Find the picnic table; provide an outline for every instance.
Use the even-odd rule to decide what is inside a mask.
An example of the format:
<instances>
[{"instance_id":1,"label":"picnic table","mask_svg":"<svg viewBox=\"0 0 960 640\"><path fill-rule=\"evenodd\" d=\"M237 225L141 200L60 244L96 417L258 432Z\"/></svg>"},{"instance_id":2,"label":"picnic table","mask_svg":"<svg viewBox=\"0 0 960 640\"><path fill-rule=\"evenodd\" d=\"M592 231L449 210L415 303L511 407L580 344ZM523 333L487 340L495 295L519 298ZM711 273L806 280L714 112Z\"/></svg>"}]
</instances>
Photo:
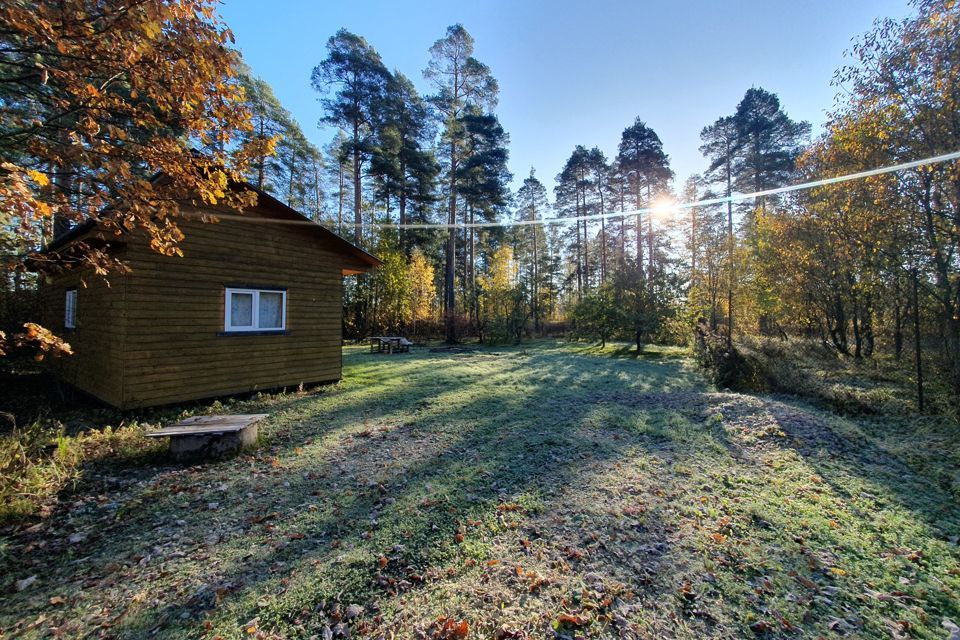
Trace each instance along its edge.
<instances>
[{"instance_id":1,"label":"picnic table","mask_svg":"<svg viewBox=\"0 0 960 640\"><path fill-rule=\"evenodd\" d=\"M401 352L408 352L413 343L404 337L398 336L374 336L369 338L371 349L371 353L386 353L391 354Z\"/></svg>"}]
</instances>

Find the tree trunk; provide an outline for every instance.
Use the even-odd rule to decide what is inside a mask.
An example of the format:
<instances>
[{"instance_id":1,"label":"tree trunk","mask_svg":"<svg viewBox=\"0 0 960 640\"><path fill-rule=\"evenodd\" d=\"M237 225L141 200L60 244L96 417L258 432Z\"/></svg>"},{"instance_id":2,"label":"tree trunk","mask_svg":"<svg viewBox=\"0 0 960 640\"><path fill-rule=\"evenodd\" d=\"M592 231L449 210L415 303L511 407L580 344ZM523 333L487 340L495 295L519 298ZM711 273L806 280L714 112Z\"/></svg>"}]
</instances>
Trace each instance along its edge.
<instances>
[{"instance_id":1,"label":"tree trunk","mask_svg":"<svg viewBox=\"0 0 960 640\"><path fill-rule=\"evenodd\" d=\"M456 237L457 187L456 172L457 168L456 145L452 140L450 146L451 161L450 182L450 193L448 222L451 226L448 231L446 252L444 304L446 339L447 343L453 344L457 341L455 322L455 281Z\"/></svg>"},{"instance_id":2,"label":"tree trunk","mask_svg":"<svg viewBox=\"0 0 960 640\"><path fill-rule=\"evenodd\" d=\"M476 284L475 259L476 241L475 228L472 226L475 220L475 214L472 204L469 209L468 223L471 225L469 229L469 278L471 315L476 321L475 327L479 325L479 302Z\"/></svg>"},{"instance_id":3,"label":"tree trunk","mask_svg":"<svg viewBox=\"0 0 960 640\"><path fill-rule=\"evenodd\" d=\"M649 268L648 278L652 286L654 281L655 259L655 240L653 222L653 215L648 215L648 262ZM651 186L649 182L647 184L647 203L649 204L652 200Z\"/></svg>"},{"instance_id":4,"label":"tree trunk","mask_svg":"<svg viewBox=\"0 0 960 640\"><path fill-rule=\"evenodd\" d=\"M734 258L735 247L734 242L732 215L732 201L729 200L732 194L732 171L728 149L726 168L727 222L728 266L728 286L727 335L728 347L732 345L732 339L734 327L734 296L733 292L735 279Z\"/></svg>"},{"instance_id":5,"label":"tree trunk","mask_svg":"<svg viewBox=\"0 0 960 640\"><path fill-rule=\"evenodd\" d=\"M589 247L589 239L588 220L583 220L584 232L584 280L585 288L589 293L590 283Z\"/></svg>"},{"instance_id":6,"label":"tree trunk","mask_svg":"<svg viewBox=\"0 0 960 640\"><path fill-rule=\"evenodd\" d=\"M258 159L257 170L258 170L257 177L257 185L258 189L263 190L265 181L265 155L261 154ZM260 117L259 130L260 139L263 140L265 137L264 120Z\"/></svg>"},{"instance_id":7,"label":"tree trunk","mask_svg":"<svg viewBox=\"0 0 960 640\"><path fill-rule=\"evenodd\" d=\"M636 217L636 262L639 273L642 275L643 271L643 242L642 219L642 215L640 211L642 207L639 175L635 176L635 205L637 210Z\"/></svg>"},{"instance_id":8,"label":"tree trunk","mask_svg":"<svg viewBox=\"0 0 960 640\"><path fill-rule=\"evenodd\" d=\"M894 356L898 362L902 356L904 342L902 308L900 294L900 280L898 276L895 282L894 319L894 333L893 337L894 343Z\"/></svg>"},{"instance_id":9,"label":"tree trunk","mask_svg":"<svg viewBox=\"0 0 960 640\"><path fill-rule=\"evenodd\" d=\"M344 196L345 177L344 174L344 163L342 159L338 163L338 176L339 180L338 197L338 223L337 227L338 231L338 235L343 235L343 230Z\"/></svg>"},{"instance_id":10,"label":"tree trunk","mask_svg":"<svg viewBox=\"0 0 960 640\"><path fill-rule=\"evenodd\" d=\"M531 286L532 298L531 310L533 314L535 334L539 334L540 328L539 303L539 292L538 294L539 278L538 243L536 225L532 225L531 229L533 236L533 249L532 282Z\"/></svg>"},{"instance_id":11,"label":"tree trunk","mask_svg":"<svg viewBox=\"0 0 960 640\"><path fill-rule=\"evenodd\" d=\"M606 277L606 255L607 251L606 242L605 223L605 219L601 218L601 231L600 233L601 249L600 281L601 285L605 283Z\"/></svg>"},{"instance_id":12,"label":"tree trunk","mask_svg":"<svg viewBox=\"0 0 960 640\"><path fill-rule=\"evenodd\" d=\"M577 291L578 299L582 298L583 287L582 252L580 222L577 218L576 223L576 259ZM576 200L575 213L576 217L579 218L581 210L580 204L579 189L575 189L575 202Z\"/></svg>"},{"instance_id":13,"label":"tree trunk","mask_svg":"<svg viewBox=\"0 0 960 640\"><path fill-rule=\"evenodd\" d=\"M854 304L852 319L852 327L854 338L854 358L858 360L862 358L862 339L859 316L860 316L859 304Z\"/></svg>"},{"instance_id":14,"label":"tree trunk","mask_svg":"<svg viewBox=\"0 0 960 640\"><path fill-rule=\"evenodd\" d=\"M355 242L358 246L362 246L362 221L361 212L362 206L361 155L359 147L359 122L354 122L354 132L353 166L354 176L353 174L354 197L354 218L355 228L353 236Z\"/></svg>"},{"instance_id":15,"label":"tree trunk","mask_svg":"<svg viewBox=\"0 0 960 640\"><path fill-rule=\"evenodd\" d=\"M400 226L398 234L401 251L409 258L409 252L406 243L406 231L404 227L406 223L406 213L407 197L405 185L406 175L405 163L401 161L400 168L401 184L398 195L399 221Z\"/></svg>"},{"instance_id":16,"label":"tree trunk","mask_svg":"<svg viewBox=\"0 0 960 640\"><path fill-rule=\"evenodd\" d=\"M600 172L596 173L598 197L599 195L601 230L600 236L601 248L600 281L601 285L605 283L607 271L607 245L605 219L603 216L605 212L602 183Z\"/></svg>"},{"instance_id":17,"label":"tree trunk","mask_svg":"<svg viewBox=\"0 0 960 640\"><path fill-rule=\"evenodd\" d=\"M920 330L918 284L918 277L917 268L912 269L914 338L915 356L916 386L918 410L921 414L924 410L924 398L921 343Z\"/></svg>"}]
</instances>

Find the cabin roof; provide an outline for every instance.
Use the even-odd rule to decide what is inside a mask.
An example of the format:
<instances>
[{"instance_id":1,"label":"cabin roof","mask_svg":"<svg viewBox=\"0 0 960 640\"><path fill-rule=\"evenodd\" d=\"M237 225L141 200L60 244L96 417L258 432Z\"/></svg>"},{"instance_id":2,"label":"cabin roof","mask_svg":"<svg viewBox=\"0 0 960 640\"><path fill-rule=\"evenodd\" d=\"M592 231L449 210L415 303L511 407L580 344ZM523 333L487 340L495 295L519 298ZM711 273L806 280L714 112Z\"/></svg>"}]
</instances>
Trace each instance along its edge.
<instances>
[{"instance_id":1,"label":"cabin roof","mask_svg":"<svg viewBox=\"0 0 960 640\"><path fill-rule=\"evenodd\" d=\"M275 215L278 219L301 225L310 232L318 234L322 238L329 241L334 248L341 253L355 258L363 267L353 268L345 267L343 271L344 275L353 275L381 265L381 260L326 228L262 190L244 181L237 181L233 187L250 190L258 195L257 206ZM97 220L90 218L55 239L46 247L45 251L54 251L80 238L97 227ZM251 225L251 237L256 232L256 225ZM210 214L217 217L216 210Z\"/></svg>"}]
</instances>

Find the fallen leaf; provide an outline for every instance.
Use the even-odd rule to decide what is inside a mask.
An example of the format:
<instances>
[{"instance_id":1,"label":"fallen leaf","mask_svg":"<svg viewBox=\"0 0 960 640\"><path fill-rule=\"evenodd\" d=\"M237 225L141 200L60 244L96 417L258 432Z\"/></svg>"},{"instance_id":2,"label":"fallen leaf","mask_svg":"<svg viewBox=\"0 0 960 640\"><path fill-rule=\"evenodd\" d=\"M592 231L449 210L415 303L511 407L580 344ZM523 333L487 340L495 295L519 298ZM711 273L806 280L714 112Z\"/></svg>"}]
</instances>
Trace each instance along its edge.
<instances>
[{"instance_id":1,"label":"fallen leaf","mask_svg":"<svg viewBox=\"0 0 960 640\"><path fill-rule=\"evenodd\" d=\"M466 620L456 620L446 617L440 617L435 621L431 635L431 640L462 640L468 637L469 631L469 625Z\"/></svg>"},{"instance_id":2,"label":"fallen leaf","mask_svg":"<svg viewBox=\"0 0 960 640\"><path fill-rule=\"evenodd\" d=\"M590 621L589 617L585 616L571 614L565 613L561 613L557 618L554 625L558 628L564 626L570 626L579 627L587 625Z\"/></svg>"},{"instance_id":3,"label":"fallen leaf","mask_svg":"<svg viewBox=\"0 0 960 640\"><path fill-rule=\"evenodd\" d=\"M774 627L764 620L760 620L749 625L749 628L756 634L760 635L768 633L772 631Z\"/></svg>"}]
</instances>

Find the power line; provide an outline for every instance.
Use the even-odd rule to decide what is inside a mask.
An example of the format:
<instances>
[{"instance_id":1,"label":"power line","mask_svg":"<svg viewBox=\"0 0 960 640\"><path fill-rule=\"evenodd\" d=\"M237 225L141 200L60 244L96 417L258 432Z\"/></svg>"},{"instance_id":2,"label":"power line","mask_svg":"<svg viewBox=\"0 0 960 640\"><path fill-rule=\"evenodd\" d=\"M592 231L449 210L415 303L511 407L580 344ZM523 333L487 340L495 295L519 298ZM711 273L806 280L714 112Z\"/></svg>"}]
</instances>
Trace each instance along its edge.
<instances>
[{"instance_id":1,"label":"power line","mask_svg":"<svg viewBox=\"0 0 960 640\"><path fill-rule=\"evenodd\" d=\"M402 224L389 222L345 223L346 227L360 226L369 228L404 229L451 229L487 228L566 224L577 222L619 218L641 214L657 214L664 208L679 210L750 200L762 197L806 190L901 171L918 167L943 163L960 159L960 150L922 159L859 172L743 194L737 193L726 196L699 200L694 202L672 203L629 210L569 217L532 220L514 220L491 222L457 223L410 223ZM203 213L190 215L263 223L302 225L318 224L304 220L283 220L251 217L240 214Z\"/></svg>"}]
</instances>

